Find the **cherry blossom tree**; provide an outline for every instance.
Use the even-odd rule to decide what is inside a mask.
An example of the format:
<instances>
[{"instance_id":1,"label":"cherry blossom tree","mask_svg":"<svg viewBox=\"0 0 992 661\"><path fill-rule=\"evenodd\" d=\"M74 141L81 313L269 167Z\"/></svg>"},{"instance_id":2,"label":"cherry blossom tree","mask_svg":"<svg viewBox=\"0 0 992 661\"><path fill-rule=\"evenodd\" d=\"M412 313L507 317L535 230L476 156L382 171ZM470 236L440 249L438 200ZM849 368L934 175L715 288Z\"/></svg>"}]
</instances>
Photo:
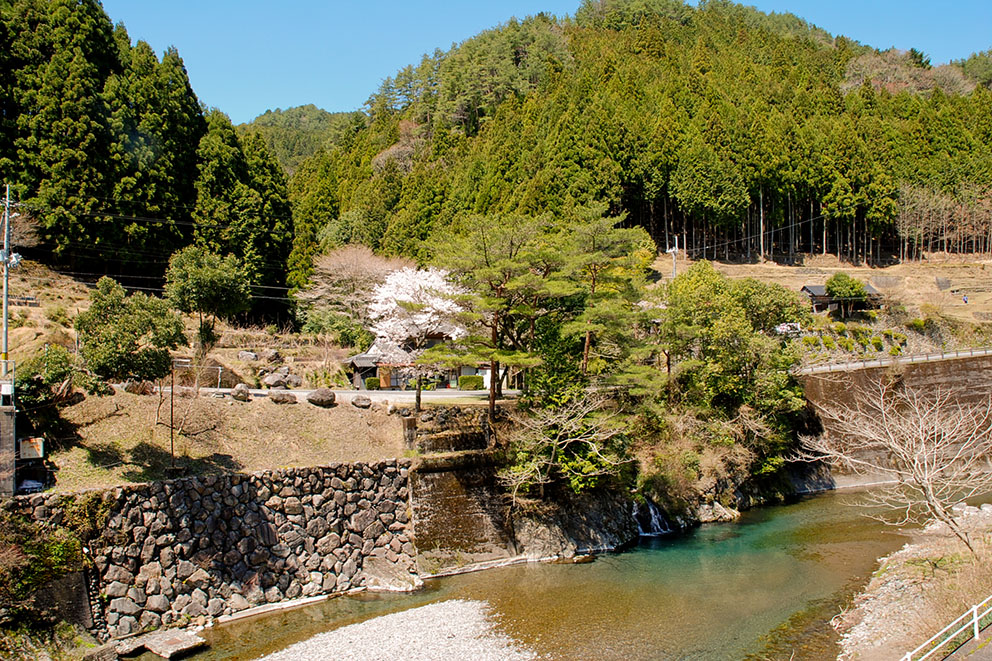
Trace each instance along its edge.
<instances>
[{"instance_id":1,"label":"cherry blossom tree","mask_svg":"<svg viewBox=\"0 0 992 661\"><path fill-rule=\"evenodd\" d=\"M368 313L373 322L372 330L375 335L408 350L415 362L403 370L416 377L416 411L420 410L423 378L437 370L437 365L419 363L417 360L431 344L443 340L456 340L466 334L466 330L456 320L463 311L456 299L465 292L449 280L447 271L434 268L423 270L407 267L388 274L383 283L374 290Z\"/></svg>"}]
</instances>

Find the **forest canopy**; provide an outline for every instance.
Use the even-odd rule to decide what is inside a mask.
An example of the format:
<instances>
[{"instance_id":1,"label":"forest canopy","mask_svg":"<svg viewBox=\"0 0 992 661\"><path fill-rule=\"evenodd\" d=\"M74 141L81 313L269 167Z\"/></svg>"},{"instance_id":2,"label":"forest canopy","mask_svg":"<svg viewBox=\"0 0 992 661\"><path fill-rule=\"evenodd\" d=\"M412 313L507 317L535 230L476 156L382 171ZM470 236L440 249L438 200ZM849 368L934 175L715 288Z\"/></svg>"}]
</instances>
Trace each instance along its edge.
<instances>
[{"instance_id":1,"label":"forest canopy","mask_svg":"<svg viewBox=\"0 0 992 661\"><path fill-rule=\"evenodd\" d=\"M920 49L881 51L820 29L791 14L768 14L724 0L704 0L694 7L675 0L582 0L573 17L534 16L508 22L401 68L374 91L362 111L334 115L310 106L268 112L249 124L235 127L219 109L203 109L174 48L159 55L110 21L97 0L13 0L0 4L0 176L11 183L46 255L59 264L118 275L163 274L170 254L192 242L237 258L246 266L257 301L306 286L316 257L344 244L361 243L381 254L406 256L426 264L455 224L470 215L566 217L572 210L600 203L628 226L642 226L662 250L676 243L700 258L791 258L801 252L830 252L851 261L917 258L932 250L992 252L992 110L988 50L947 65L934 65Z\"/></svg>"}]
</instances>

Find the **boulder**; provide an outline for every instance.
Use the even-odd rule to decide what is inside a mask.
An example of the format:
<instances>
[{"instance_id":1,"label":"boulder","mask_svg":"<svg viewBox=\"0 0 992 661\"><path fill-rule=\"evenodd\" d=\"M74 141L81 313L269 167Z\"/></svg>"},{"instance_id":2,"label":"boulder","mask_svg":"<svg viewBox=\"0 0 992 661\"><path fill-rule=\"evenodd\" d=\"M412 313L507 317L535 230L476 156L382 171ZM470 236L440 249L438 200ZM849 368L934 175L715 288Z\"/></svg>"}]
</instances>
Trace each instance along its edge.
<instances>
[{"instance_id":1,"label":"boulder","mask_svg":"<svg viewBox=\"0 0 992 661\"><path fill-rule=\"evenodd\" d=\"M146 609L160 613L167 611L170 607L169 600L163 595L152 595L148 597L146 604Z\"/></svg>"},{"instance_id":2,"label":"boulder","mask_svg":"<svg viewBox=\"0 0 992 661\"><path fill-rule=\"evenodd\" d=\"M368 396L364 395L357 395L352 398L352 405L358 408L366 409L370 407L372 402Z\"/></svg>"},{"instance_id":3,"label":"boulder","mask_svg":"<svg viewBox=\"0 0 992 661\"><path fill-rule=\"evenodd\" d=\"M251 397L248 385L243 383L239 383L233 388L231 395L234 400L245 402L250 401Z\"/></svg>"},{"instance_id":4,"label":"boulder","mask_svg":"<svg viewBox=\"0 0 992 661\"><path fill-rule=\"evenodd\" d=\"M250 604L242 595L234 593L228 600L228 606L234 611L239 611L244 610L250 607Z\"/></svg>"},{"instance_id":5,"label":"boulder","mask_svg":"<svg viewBox=\"0 0 992 661\"><path fill-rule=\"evenodd\" d=\"M286 377L286 385L291 388L297 388L303 386L303 379L299 375L293 374L288 374Z\"/></svg>"},{"instance_id":6,"label":"boulder","mask_svg":"<svg viewBox=\"0 0 992 661\"><path fill-rule=\"evenodd\" d=\"M124 390L129 393L139 395L152 395L154 392L154 384L150 381L137 381L131 380L124 383Z\"/></svg>"},{"instance_id":7,"label":"boulder","mask_svg":"<svg viewBox=\"0 0 992 661\"><path fill-rule=\"evenodd\" d=\"M298 401L296 395L287 391L277 391L279 390L270 392L268 396L269 400L276 404L296 404Z\"/></svg>"},{"instance_id":8,"label":"boulder","mask_svg":"<svg viewBox=\"0 0 992 661\"><path fill-rule=\"evenodd\" d=\"M282 362L283 359L281 355L278 351L274 349L264 351L261 355L261 358L267 362L272 363L277 363Z\"/></svg>"},{"instance_id":9,"label":"boulder","mask_svg":"<svg viewBox=\"0 0 992 661\"><path fill-rule=\"evenodd\" d=\"M327 408L334 406L336 398L335 392L327 388L320 388L309 393L306 398L309 403L318 407Z\"/></svg>"},{"instance_id":10,"label":"boulder","mask_svg":"<svg viewBox=\"0 0 992 661\"><path fill-rule=\"evenodd\" d=\"M238 359L242 361L248 362L257 361L259 356L254 352L243 350L238 352Z\"/></svg>"},{"instance_id":11,"label":"boulder","mask_svg":"<svg viewBox=\"0 0 992 661\"><path fill-rule=\"evenodd\" d=\"M277 372L266 375L262 380L262 384L270 388L285 387L286 383L286 376Z\"/></svg>"}]
</instances>

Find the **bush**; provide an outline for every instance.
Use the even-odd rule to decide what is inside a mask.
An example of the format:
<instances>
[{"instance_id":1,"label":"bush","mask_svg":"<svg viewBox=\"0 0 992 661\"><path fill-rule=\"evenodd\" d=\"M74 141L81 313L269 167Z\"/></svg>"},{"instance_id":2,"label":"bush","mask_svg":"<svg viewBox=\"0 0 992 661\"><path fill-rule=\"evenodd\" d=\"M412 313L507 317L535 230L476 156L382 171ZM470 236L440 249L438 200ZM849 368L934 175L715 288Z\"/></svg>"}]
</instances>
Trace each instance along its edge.
<instances>
[{"instance_id":1,"label":"bush","mask_svg":"<svg viewBox=\"0 0 992 661\"><path fill-rule=\"evenodd\" d=\"M480 375L461 375L458 380L458 384L459 390L482 390L484 387L484 378Z\"/></svg>"},{"instance_id":2,"label":"bush","mask_svg":"<svg viewBox=\"0 0 992 661\"><path fill-rule=\"evenodd\" d=\"M842 322L838 322L833 324L833 329L835 333L842 336L846 334L847 330L847 325Z\"/></svg>"},{"instance_id":3,"label":"bush","mask_svg":"<svg viewBox=\"0 0 992 661\"><path fill-rule=\"evenodd\" d=\"M326 308L312 308L306 312L302 331L307 334L314 335L329 335L337 345L344 347L352 347L361 351L368 350L375 338L371 333L349 317Z\"/></svg>"},{"instance_id":4,"label":"bush","mask_svg":"<svg viewBox=\"0 0 992 661\"><path fill-rule=\"evenodd\" d=\"M854 342L849 338L840 338L837 342L838 346L839 346L846 351L853 353L855 349Z\"/></svg>"},{"instance_id":5,"label":"bush","mask_svg":"<svg viewBox=\"0 0 992 661\"><path fill-rule=\"evenodd\" d=\"M365 380L365 386L367 390L379 390L381 386L379 377L367 377Z\"/></svg>"},{"instance_id":6,"label":"bush","mask_svg":"<svg viewBox=\"0 0 992 661\"><path fill-rule=\"evenodd\" d=\"M881 337L876 336L871 339L872 345L875 350L880 351L884 349L884 345L883 341Z\"/></svg>"},{"instance_id":7,"label":"bush","mask_svg":"<svg viewBox=\"0 0 992 661\"><path fill-rule=\"evenodd\" d=\"M804 336L802 340L803 346L811 348L819 346L820 342L819 338L815 336Z\"/></svg>"},{"instance_id":8,"label":"bush","mask_svg":"<svg viewBox=\"0 0 992 661\"><path fill-rule=\"evenodd\" d=\"M836 348L836 343L833 337L829 336L825 336L822 341L825 348L832 350Z\"/></svg>"},{"instance_id":9,"label":"bush","mask_svg":"<svg viewBox=\"0 0 992 661\"><path fill-rule=\"evenodd\" d=\"M906 328L910 330L921 334L925 332L926 326L926 321L921 318L914 318L905 324Z\"/></svg>"},{"instance_id":10,"label":"bush","mask_svg":"<svg viewBox=\"0 0 992 661\"><path fill-rule=\"evenodd\" d=\"M896 356L901 355L902 351L901 347L899 346L892 346L889 350L889 354L893 356Z\"/></svg>"},{"instance_id":11,"label":"bush","mask_svg":"<svg viewBox=\"0 0 992 661\"><path fill-rule=\"evenodd\" d=\"M70 326L70 321L68 316L64 307L60 305L56 305L45 309L45 318L54 323L64 326Z\"/></svg>"}]
</instances>

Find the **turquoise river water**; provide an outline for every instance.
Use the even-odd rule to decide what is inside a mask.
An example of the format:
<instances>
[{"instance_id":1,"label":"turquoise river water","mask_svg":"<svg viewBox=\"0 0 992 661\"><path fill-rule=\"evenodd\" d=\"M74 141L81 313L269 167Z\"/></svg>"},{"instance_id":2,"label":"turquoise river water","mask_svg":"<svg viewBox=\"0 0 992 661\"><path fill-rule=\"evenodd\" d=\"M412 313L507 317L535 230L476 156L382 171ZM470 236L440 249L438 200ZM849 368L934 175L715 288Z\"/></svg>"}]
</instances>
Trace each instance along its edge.
<instances>
[{"instance_id":1,"label":"turquoise river water","mask_svg":"<svg viewBox=\"0 0 992 661\"><path fill-rule=\"evenodd\" d=\"M869 578L878 558L903 545L907 537L867 517L850 503L854 496L829 492L791 505L759 508L745 514L738 523L705 525L684 535L643 539L639 545L620 553L602 555L587 564L526 564L428 581L425 589L413 594L362 595L332 599L311 606L236 622L205 632L212 647L194 658L198 661L253 659L332 628L453 597L487 601L497 616L500 629L549 659L631 660L636 659L836 659L836 637L828 622Z\"/></svg>"}]
</instances>

